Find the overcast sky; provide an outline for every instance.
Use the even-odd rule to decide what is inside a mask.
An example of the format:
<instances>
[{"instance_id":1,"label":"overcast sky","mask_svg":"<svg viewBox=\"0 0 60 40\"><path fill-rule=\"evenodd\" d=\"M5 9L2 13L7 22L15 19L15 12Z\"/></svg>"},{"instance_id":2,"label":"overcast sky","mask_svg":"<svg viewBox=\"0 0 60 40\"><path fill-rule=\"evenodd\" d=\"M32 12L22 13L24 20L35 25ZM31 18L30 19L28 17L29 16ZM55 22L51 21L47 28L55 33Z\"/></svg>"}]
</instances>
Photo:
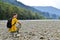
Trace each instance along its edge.
<instances>
[{"instance_id":1,"label":"overcast sky","mask_svg":"<svg viewBox=\"0 0 60 40\"><path fill-rule=\"evenodd\" d=\"M25 5L32 6L52 6L60 9L60 0L17 0L19 1L25 4Z\"/></svg>"}]
</instances>

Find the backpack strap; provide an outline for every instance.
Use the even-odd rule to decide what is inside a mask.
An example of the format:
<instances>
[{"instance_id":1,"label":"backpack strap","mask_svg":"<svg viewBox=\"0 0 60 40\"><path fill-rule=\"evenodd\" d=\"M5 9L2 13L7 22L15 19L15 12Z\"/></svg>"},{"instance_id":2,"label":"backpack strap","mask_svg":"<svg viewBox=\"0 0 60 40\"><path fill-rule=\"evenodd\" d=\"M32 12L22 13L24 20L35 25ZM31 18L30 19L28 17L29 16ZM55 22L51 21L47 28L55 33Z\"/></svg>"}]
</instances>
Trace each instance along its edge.
<instances>
[{"instance_id":1,"label":"backpack strap","mask_svg":"<svg viewBox=\"0 0 60 40\"><path fill-rule=\"evenodd\" d=\"M15 22L13 25L15 25L17 23Z\"/></svg>"},{"instance_id":2,"label":"backpack strap","mask_svg":"<svg viewBox=\"0 0 60 40\"><path fill-rule=\"evenodd\" d=\"M12 26L16 24L16 22L12 25ZM11 18L11 20L12 20L12 19Z\"/></svg>"}]
</instances>

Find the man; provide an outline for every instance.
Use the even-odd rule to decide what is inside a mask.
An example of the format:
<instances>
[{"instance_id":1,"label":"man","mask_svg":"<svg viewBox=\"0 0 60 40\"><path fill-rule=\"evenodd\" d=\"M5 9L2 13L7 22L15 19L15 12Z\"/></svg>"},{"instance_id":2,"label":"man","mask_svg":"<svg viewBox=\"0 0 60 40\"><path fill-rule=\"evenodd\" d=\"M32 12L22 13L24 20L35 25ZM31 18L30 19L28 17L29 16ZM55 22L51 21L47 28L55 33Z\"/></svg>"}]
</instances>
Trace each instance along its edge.
<instances>
[{"instance_id":1,"label":"man","mask_svg":"<svg viewBox=\"0 0 60 40\"><path fill-rule=\"evenodd\" d=\"M13 33L12 34L13 37L15 32L19 33L18 30L17 26L16 28L16 23L19 23L21 26L21 23L17 20L17 16L18 16L15 12L12 17L12 23L11 21L12 26L13 27L9 28L9 32Z\"/></svg>"}]
</instances>

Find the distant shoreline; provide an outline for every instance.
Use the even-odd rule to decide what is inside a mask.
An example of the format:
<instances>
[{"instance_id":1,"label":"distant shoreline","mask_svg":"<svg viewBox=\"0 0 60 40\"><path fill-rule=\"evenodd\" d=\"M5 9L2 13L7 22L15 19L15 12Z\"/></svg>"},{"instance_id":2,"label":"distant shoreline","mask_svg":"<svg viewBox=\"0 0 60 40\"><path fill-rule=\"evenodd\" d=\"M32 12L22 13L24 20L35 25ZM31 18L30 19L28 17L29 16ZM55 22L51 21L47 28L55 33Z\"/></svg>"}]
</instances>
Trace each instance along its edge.
<instances>
[{"instance_id":1,"label":"distant shoreline","mask_svg":"<svg viewBox=\"0 0 60 40\"><path fill-rule=\"evenodd\" d=\"M43 20L19 20L22 21L60 21L60 20L56 19L47 19ZM6 20L0 20L1 21L8 21Z\"/></svg>"}]
</instances>

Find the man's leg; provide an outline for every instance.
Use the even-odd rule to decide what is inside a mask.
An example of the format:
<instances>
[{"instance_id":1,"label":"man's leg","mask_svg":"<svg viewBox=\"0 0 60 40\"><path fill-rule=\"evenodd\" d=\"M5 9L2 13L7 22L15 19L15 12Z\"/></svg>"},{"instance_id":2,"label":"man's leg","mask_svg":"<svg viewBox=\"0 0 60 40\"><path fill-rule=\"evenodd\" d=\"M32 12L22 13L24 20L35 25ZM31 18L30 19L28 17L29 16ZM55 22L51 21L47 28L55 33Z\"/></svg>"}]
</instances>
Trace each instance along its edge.
<instances>
[{"instance_id":1,"label":"man's leg","mask_svg":"<svg viewBox=\"0 0 60 40\"><path fill-rule=\"evenodd\" d=\"M17 26L17 31L16 31L19 35L19 28Z\"/></svg>"},{"instance_id":2,"label":"man's leg","mask_svg":"<svg viewBox=\"0 0 60 40\"><path fill-rule=\"evenodd\" d=\"M14 32L10 32L12 37L14 37Z\"/></svg>"},{"instance_id":3,"label":"man's leg","mask_svg":"<svg viewBox=\"0 0 60 40\"><path fill-rule=\"evenodd\" d=\"M19 37L20 36L19 27L16 32L17 32L16 36Z\"/></svg>"},{"instance_id":4,"label":"man's leg","mask_svg":"<svg viewBox=\"0 0 60 40\"><path fill-rule=\"evenodd\" d=\"M17 30L17 34L19 34L19 30Z\"/></svg>"}]
</instances>

